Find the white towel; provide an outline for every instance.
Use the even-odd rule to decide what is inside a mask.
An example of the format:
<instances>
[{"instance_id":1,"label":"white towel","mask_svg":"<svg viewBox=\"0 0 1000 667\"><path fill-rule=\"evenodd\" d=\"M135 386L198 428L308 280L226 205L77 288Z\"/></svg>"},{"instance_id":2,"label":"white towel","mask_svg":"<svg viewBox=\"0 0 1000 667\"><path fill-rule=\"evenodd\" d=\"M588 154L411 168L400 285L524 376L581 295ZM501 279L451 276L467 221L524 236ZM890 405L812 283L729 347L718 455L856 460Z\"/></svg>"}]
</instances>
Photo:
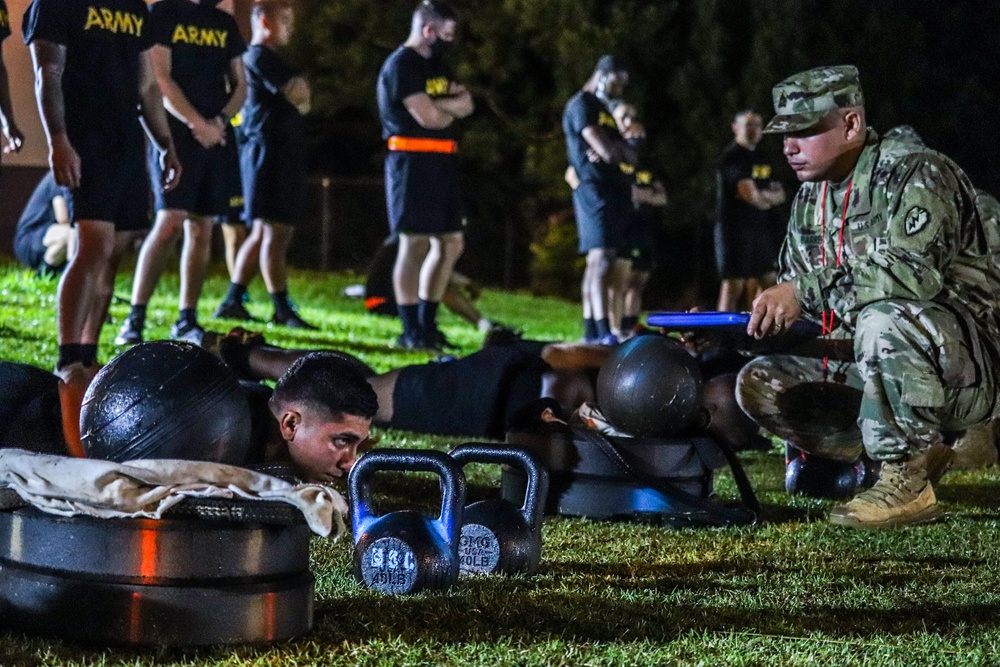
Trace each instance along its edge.
<instances>
[{"instance_id":1,"label":"white towel","mask_svg":"<svg viewBox=\"0 0 1000 667\"><path fill-rule=\"evenodd\" d=\"M329 536L336 525L336 538L345 532L343 517L348 513L348 505L339 493L319 484L294 484L240 467L205 462L163 459L138 460L122 463L33 453L16 449L2 449L0 453L0 485L12 488L27 502L45 512L66 516L83 515L106 518L146 517L159 519L166 510L189 496L275 500L291 504L301 511L310 529L319 536Z\"/></svg>"}]
</instances>

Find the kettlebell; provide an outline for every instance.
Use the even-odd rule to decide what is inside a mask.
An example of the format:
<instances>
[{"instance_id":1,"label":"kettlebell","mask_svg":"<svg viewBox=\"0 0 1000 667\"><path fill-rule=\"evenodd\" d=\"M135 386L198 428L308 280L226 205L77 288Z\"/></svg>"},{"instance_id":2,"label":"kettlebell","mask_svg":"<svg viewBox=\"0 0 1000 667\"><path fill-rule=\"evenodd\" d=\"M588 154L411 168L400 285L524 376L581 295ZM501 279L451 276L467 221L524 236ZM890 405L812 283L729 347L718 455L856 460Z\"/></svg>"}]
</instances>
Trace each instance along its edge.
<instances>
[{"instance_id":1,"label":"kettlebell","mask_svg":"<svg viewBox=\"0 0 1000 667\"><path fill-rule=\"evenodd\" d=\"M510 574L524 573L529 574L536 572L540 560L542 516L548 489L548 472L533 454L524 449L471 443L456 447L450 455L463 466L469 463L492 463L516 466L523 469L528 478L523 505L519 508L507 500L499 498L479 501L466 506L463 511L459 553L460 574L465 575L487 573Z\"/></svg>"},{"instance_id":2,"label":"kettlebell","mask_svg":"<svg viewBox=\"0 0 1000 667\"><path fill-rule=\"evenodd\" d=\"M458 556L460 529L466 486L464 474L456 461L442 452L430 450L378 449L361 457L353 467L348 480L352 511L355 577L368 587L392 595L412 594L423 590L447 589L456 581L459 573ZM416 511L404 510L375 515L370 508L370 479L375 472L390 471L423 471L437 473L441 479L442 500L439 518L434 519Z\"/></svg>"},{"instance_id":3,"label":"kettlebell","mask_svg":"<svg viewBox=\"0 0 1000 667\"><path fill-rule=\"evenodd\" d=\"M877 477L873 468L865 457L852 462L831 459L807 453L786 443L785 489L791 495L801 495L818 498L837 499L849 499L861 489L872 485Z\"/></svg>"}]
</instances>

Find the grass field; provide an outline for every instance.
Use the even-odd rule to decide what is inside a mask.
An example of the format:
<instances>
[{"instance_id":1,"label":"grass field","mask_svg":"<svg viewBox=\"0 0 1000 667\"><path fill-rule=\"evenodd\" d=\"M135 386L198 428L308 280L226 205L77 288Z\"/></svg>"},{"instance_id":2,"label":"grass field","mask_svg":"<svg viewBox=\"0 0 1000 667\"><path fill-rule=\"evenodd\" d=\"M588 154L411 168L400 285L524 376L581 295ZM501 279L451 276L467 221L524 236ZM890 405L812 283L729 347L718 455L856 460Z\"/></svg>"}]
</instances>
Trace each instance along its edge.
<instances>
[{"instance_id":1,"label":"grass field","mask_svg":"<svg viewBox=\"0 0 1000 667\"><path fill-rule=\"evenodd\" d=\"M856 532L826 524L827 502L787 497L782 488L783 463L775 453L746 455L743 460L767 510L764 525L735 529L687 530L563 519L545 521L542 571L534 577L464 579L451 592L392 599L362 590L352 579L350 539L313 541L313 571L317 580L315 629L303 638L268 648L227 648L187 653L102 651L14 633L0 633L0 665L210 665L214 666L357 665L996 665L1000 662L1000 477L996 470L947 475L938 490L948 518L937 524L882 533ZM339 295L357 277L297 272L290 287L306 319L322 325L322 331L302 333L280 328L264 328L267 339L284 346L344 348L380 370L428 359L427 355L390 350L398 324L363 313L362 304ZM52 367L55 359L54 284L0 262L0 358ZM572 339L578 331L577 307L564 302L486 291L480 304L488 315L523 328L532 338ZM163 281L149 309L148 336L166 336L175 314L176 275ZM448 448L458 441L389 431L380 434L383 445ZM227 285L218 267L207 287L200 316L208 328L226 328L208 317ZM468 353L479 345L480 334L446 314L444 332ZM112 338L128 307L115 304L101 347L102 360L115 353ZM427 496L436 485L426 478L404 484L398 493L411 499ZM497 474L475 469L469 485L479 492L497 485ZM270 315L270 306L258 280L249 309L261 316ZM725 475L717 483L722 496L735 493ZM118 294L127 295L131 275L119 277Z\"/></svg>"}]
</instances>

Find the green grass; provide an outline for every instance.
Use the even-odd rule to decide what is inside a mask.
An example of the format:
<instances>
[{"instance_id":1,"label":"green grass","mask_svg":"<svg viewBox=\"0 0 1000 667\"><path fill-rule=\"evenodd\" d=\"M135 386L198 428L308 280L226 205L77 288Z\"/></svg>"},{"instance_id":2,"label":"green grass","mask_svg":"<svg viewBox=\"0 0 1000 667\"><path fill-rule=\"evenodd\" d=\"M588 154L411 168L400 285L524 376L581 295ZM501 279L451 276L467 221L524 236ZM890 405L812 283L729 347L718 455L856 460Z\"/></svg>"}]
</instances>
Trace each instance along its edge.
<instances>
[{"instance_id":1,"label":"green grass","mask_svg":"<svg viewBox=\"0 0 1000 667\"><path fill-rule=\"evenodd\" d=\"M351 578L351 541L313 540L313 571L317 579L315 629L305 637L268 648L223 648L192 653L99 651L48 639L0 633L0 665L229 665L250 666L307 665L719 665L1000 665L1000 514L998 470L947 475L938 492L948 520L933 525L877 534L836 528L823 521L829 503L785 496L782 487L783 466L778 453L746 455L744 461L766 507L766 524L753 528L686 530L563 519L545 521L542 571L534 577L464 579L452 591L391 599L361 589ZM282 328L264 328L268 339L282 345L345 348L380 370L428 359L427 355L389 350L397 324L365 314L360 303L339 295L357 276L296 272L290 289L306 318L322 325L322 332L298 333ZM55 360L54 283L0 264L0 357L51 367ZM480 306L488 315L525 329L530 337L570 339L578 332L577 307L565 302L487 291ZM149 309L150 336L165 336L175 314L176 275L165 279ZM458 440L388 431L380 434L384 445L448 448ZM442 328L468 353L477 347L481 335L446 313ZM209 281L200 314L205 324L223 329L208 316L227 286L219 269ZM423 498L433 491L432 481L410 478L393 491L393 501ZM111 339L128 306L114 305L115 324L106 327L100 353L105 360L116 351ZM497 485L497 474L477 468L469 481L479 493ZM271 312L258 281L249 309L263 317ZM723 475L718 483L721 495L734 495L731 479ZM130 275L119 277L118 294L127 295Z\"/></svg>"}]
</instances>

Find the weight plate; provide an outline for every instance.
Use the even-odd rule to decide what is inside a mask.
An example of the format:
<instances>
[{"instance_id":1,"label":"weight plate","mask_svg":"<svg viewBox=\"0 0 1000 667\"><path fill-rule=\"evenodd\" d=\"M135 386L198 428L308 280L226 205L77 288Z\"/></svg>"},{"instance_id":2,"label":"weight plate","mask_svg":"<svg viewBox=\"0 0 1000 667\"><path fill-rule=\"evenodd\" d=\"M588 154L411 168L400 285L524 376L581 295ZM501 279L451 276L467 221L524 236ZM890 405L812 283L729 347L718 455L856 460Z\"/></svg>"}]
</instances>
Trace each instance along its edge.
<instances>
[{"instance_id":1,"label":"weight plate","mask_svg":"<svg viewBox=\"0 0 1000 667\"><path fill-rule=\"evenodd\" d=\"M22 565L50 572L70 574L78 578L147 584L158 583L213 581L252 581L293 575L308 570L310 533L306 525L285 526L188 519L101 519L89 517L63 517L44 513L34 508L0 512L0 563Z\"/></svg>"},{"instance_id":2,"label":"weight plate","mask_svg":"<svg viewBox=\"0 0 1000 667\"><path fill-rule=\"evenodd\" d=\"M465 524L462 528L459 545L459 562L460 574L464 576L487 573L491 573L496 569L500 559L500 544L495 533L485 526L478 524Z\"/></svg>"},{"instance_id":3,"label":"weight plate","mask_svg":"<svg viewBox=\"0 0 1000 667\"><path fill-rule=\"evenodd\" d=\"M410 593L416 584L418 573L418 566L415 554L407 543L393 536L375 540L364 552L361 563L361 572L364 583L369 587L387 594L400 595Z\"/></svg>"},{"instance_id":4,"label":"weight plate","mask_svg":"<svg viewBox=\"0 0 1000 667\"><path fill-rule=\"evenodd\" d=\"M55 636L92 645L183 647L242 643L263 644L286 639L306 633L312 626L314 579L308 571L271 581L248 584L220 584L209 586L166 586L101 582L39 572L5 563L0 566L0 614L7 625L29 633Z\"/></svg>"}]
</instances>

